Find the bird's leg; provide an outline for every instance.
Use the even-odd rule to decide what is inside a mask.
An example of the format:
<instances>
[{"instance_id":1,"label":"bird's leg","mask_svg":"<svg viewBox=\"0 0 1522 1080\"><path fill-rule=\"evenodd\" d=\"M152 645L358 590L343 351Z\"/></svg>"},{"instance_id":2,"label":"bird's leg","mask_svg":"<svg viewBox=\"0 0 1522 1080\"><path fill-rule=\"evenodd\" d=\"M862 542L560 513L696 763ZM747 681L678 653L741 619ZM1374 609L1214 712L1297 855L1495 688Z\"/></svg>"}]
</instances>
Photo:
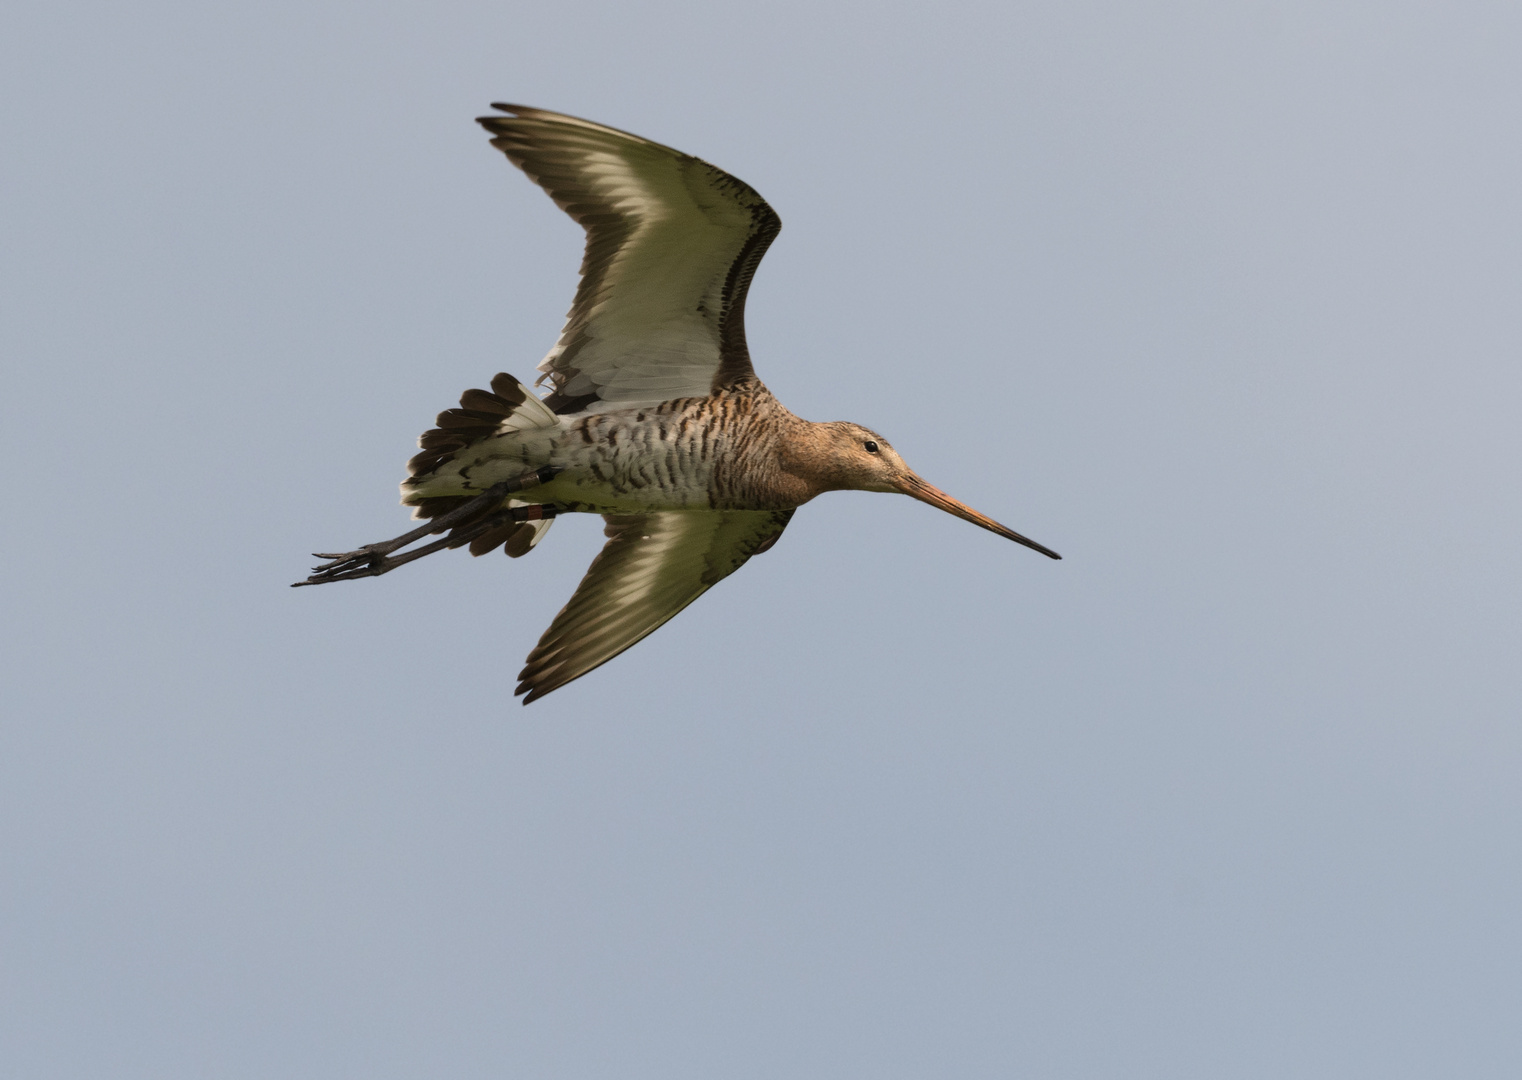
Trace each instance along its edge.
<instances>
[{"instance_id":1,"label":"bird's leg","mask_svg":"<svg viewBox=\"0 0 1522 1080\"><path fill-rule=\"evenodd\" d=\"M316 567L305 581L293 583L293 587L379 575L406 563L447 547L461 546L477 536L510 520L530 520L555 516L555 508L532 505L505 509L472 522L483 511L498 505L512 493L547 482L562 470L553 466L545 467L493 485L477 497L413 530L387 541L366 545L354 551L343 553L315 553L316 557L330 561ZM464 529L456 529L455 534L401 555L391 554L426 536L443 532L466 521Z\"/></svg>"}]
</instances>

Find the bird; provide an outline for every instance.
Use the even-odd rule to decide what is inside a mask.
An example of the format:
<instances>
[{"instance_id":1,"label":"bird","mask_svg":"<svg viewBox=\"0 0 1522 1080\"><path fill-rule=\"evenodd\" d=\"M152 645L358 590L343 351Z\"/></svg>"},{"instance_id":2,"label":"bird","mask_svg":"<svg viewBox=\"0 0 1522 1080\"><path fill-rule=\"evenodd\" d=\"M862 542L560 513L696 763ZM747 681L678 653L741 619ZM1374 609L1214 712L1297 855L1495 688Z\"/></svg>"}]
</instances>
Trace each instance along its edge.
<instances>
[{"instance_id":1,"label":"bird","mask_svg":"<svg viewBox=\"0 0 1522 1080\"><path fill-rule=\"evenodd\" d=\"M781 228L780 217L751 186L701 159L633 134L573 116L520 105L493 103L494 114L478 118L496 147L587 232L579 283L563 331L539 367L545 397L504 372L490 379L490 389L469 389L423 433L402 485L402 502L423 525L390 540L331 555L296 587L378 576L441 549L467 547L476 557L498 549L517 559L535 548L559 514L601 514L607 540L571 598L527 657L515 691L526 705L599 667L658 629L716 583L774 545L799 506L830 490L903 493L1056 560L1062 556L942 492L915 474L883 436L854 422L807 422L786 409L757 377L746 345L746 294L759 262ZM402 550L440 532L443 538Z\"/></svg>"}]
</instances>

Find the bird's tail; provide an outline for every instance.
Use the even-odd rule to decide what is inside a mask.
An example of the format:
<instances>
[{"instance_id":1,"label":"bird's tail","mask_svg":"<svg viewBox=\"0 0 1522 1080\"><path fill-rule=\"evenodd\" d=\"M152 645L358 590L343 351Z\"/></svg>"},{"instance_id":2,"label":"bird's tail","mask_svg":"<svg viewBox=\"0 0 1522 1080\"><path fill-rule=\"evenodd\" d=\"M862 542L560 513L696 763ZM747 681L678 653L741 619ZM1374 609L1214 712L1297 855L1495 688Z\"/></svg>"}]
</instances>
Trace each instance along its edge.
<instances>
[{"instance_id":1,"label":"bird's tail","mask_svg":"<svg viewBox=\"0 0 1522 1080\"><path fill-rule=\"evenodd\" d=\"M412 506L414 519L431 519L454 511L479 494L432 494L440 488L460 490L451 480L458 467L456 458L483 441L559 427L560 419L532 391L511 375L499 372L491 381L491 390L469 389L460 397L460 406L437 414L436 426L419 436L420 452L407 462L409 475L402 483L402 504ZM468 547L475 556L502 546L510 557L519 557L535 547L554 520L548 516L538 520L506 523L471 540ZM489 507L451 530L453 536L492 511ZM506 507L526 506L531 504L510 498Z\"/></svg>"}]
</instances>

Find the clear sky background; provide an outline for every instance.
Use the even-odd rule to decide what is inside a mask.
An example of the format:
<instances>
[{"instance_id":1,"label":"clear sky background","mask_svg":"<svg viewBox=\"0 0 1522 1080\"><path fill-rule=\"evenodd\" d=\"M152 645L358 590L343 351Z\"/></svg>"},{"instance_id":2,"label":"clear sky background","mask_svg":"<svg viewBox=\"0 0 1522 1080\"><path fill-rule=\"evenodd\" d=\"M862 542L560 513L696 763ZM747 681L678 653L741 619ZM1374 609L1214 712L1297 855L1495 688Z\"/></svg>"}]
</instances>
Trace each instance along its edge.
<instances>
[{"instance_id":1,"label":"clear sky background","mask_svg":"<svg viewBox=\"0 0 1522 1080\"><path fill-rule=\"evenodd\" d=\"M1282 1078L1522 1076L1522 557L1522 209L1522 9L1507 3L628 3L8 2L0 15L0 432L11 504L3 528L0 789L0 1073L27 1078ZM567 519L529 559L439 555L380 580L291 591L318 551L348 548L406 528L395 485L432 415L501 369L526 377L553 341L572 292L581 236L472 123L496 99L597 118L701 155L755 185L786 222L752 289L748 330L758 372L795 413L878 428L926 478L1065 555L1058 564L901 496L834 494L802 509L779 544L621 659L525 710L511 698L515 672L602 542L596 519Z\"/></svg>"}]
</instances>

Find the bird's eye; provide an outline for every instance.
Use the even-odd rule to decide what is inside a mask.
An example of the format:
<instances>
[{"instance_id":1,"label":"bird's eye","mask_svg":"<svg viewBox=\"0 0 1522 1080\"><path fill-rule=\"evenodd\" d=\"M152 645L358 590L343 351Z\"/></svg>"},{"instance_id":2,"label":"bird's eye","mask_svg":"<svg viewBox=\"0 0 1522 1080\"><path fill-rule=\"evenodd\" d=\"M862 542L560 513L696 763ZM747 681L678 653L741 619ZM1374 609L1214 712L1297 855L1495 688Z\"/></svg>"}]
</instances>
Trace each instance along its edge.
<instances>
[{"instance_id":1,"label":"bird's eye","mask_svg":"<svg viewBox=\"0 0 1522 1080\"><path fill-rule=\"evenodd\" d=\"M869 453L879 453L879 446L875 441L871 440L864 441L864 449Z\"/></svg>"}]
</instances>

